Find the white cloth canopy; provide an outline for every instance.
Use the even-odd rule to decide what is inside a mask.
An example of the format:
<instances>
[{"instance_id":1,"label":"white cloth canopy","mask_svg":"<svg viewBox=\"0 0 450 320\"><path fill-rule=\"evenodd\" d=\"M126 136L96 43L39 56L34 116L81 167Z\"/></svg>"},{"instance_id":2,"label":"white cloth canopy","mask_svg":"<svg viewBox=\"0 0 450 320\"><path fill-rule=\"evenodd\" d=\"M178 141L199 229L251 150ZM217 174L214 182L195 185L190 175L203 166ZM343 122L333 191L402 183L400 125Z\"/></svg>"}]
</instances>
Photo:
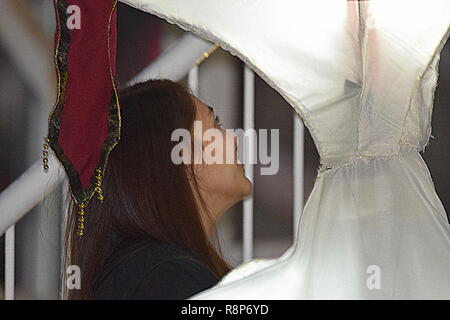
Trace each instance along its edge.
<instances>
[{"instance_id":1,"label":"white cloth canopy","mask_svg":"<svg viewBox=\"0 0 450 320\"><path fill-rule=\"evenodd\" d=\"M320 1L302 0L121 0L132 6L159 16L219 45L239 57L283 96L300 115L311 134L319 153L321 164L314 187L301 215L298 240L278 259L248 261L233 270L216 286L197 295L193 299L383 299L450 298L450 226L426 165L418 152L424 150L431 134L431 118L434 94L437 82L440 52L449 35L450 0L378 0L366 1L324 0Z\"/></svg>"}]
</instances>

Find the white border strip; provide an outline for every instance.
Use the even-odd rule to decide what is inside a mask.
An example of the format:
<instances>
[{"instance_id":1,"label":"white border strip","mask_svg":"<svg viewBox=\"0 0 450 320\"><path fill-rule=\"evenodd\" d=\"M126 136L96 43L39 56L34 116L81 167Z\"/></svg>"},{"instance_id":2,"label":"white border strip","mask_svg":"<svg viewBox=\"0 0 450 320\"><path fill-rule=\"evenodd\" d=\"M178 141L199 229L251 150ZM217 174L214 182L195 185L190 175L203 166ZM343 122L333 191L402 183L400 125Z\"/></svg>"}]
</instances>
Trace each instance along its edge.
<instances>
[{"instance_id":1,"label":"white border strip","mask_svg":"<svg viewBox=\"0 0 450 320\"><path fill-rule=\"evenodd\" d=\"M243 262L253 258L254 247L253 224L253 208L254 200L252 194L243 201ZM254 128L254 72L245 64L244 71L244 131ZM245 161L244 165L246 176L253 184L254 178L254 174L253 170L255 143L253 134L249 134L246 143L246 149L249 154L244 158L248 161Z\"/></svg>"},{"instance_id":2,"label":"white border strip","mask_svg":"<svg viewBox=\"0 0 450 320\"><path fill-rule=\"evenodd\" d=\"M294 111L293 114L293 183L293 236L294 243L297 239L298 235L298 226L301 216L303 210L304 194L304 126L302 121L299 115Z\"/></svg>"},{"instance_id":3,"label":"white border strip","mask_svg":"<svg viewBox=\"0 0 450 320\"><path fill-rule=\"evenodd\" d=\"M14 225L8 229L6 233L5 240L5 300L14 300L15 292L15 227Z\"/></svg>"}]
</instances>

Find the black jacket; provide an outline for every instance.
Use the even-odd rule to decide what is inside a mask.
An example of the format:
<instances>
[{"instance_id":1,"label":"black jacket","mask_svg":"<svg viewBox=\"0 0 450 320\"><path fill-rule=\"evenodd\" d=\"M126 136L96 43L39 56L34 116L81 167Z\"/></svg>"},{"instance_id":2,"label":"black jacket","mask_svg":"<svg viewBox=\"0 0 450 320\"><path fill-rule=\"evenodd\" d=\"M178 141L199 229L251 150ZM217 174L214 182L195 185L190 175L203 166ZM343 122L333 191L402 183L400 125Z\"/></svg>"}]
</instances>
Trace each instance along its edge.
<instances>
[{"instance_id":1,"label":"black jacket","mask_svg":"<svg viewBox=\"0 0 450 320\"><path fill-rule=\"evenodd\" d=\"M117 251L109 258L106 268L102 273L102 277L93 295L93 299L185 299L213 286L218 282L217 278L202 264L187 252L171 244L152 239L148 239L137 242L127 242L121 245Z\"/></svg>"}]
</instances>

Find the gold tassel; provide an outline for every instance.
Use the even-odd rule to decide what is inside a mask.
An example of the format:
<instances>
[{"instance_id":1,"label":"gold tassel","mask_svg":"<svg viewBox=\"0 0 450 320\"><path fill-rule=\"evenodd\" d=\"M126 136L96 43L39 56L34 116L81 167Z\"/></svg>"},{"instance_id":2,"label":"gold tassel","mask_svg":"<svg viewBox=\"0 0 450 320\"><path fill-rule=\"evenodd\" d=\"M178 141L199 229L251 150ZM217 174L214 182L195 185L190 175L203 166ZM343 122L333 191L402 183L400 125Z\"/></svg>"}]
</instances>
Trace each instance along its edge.
<instances>
[{"instance_id":1,"label":"gold tassel","mask_svg":"<svg viewBox=\"0 0 450 320\"><path fill-rule=\"evenodd\" d=\"M103 177L102 176L102 172L101 168L98 168L96 169L97 175L95 176L96 180L95 185L95 189L94 189L97 194L97 197L100 202L103 203L104 198L102 188L102 181Z\"/></svg>"},{"instance_id":2,"label":"gold tassel","mask_svg":"<svg viewBox=\"0 0 450 320\"><path fill-rule=\"evenodd\" d=\"M45 143L43 145L44 150L42 151L43 157L43 165L44 171L46 171L47 172L49 168L48 163L48 154L49 144L50 140L48 138L44 137Z\"/></svg>"},{"instance_id":3,"label":"gold tassel","mask_svg":"<svg viewBox=\"0 0 450 320\"><path fill-rule=\"evenodd\" d=\"M77 234L79 238L82 238L84 234L85 224L84 226L85 218L84 220L86 204L87 203L83 202L79 204L78 215L78 223ZM95 180L96 178L94 192L97 193L97 197L100 202L103 203L104 198L102 188L101 186L103 177L101 168L97 168L96 171Z\"/></svg>"},{"instance_id":4,"label":"gold tassel","mask_svg":"<svg viewBox=\"0 0 450 320\"><path fill-rule=\"evenodd\" d=\"M84 233L84 218L85 212L84 210L86 206L85 203L81 203L80 205L79 203L78 218L78 225L77 236L78 234L79 238L83 238L82 237Z\"/></svg>"}]
</instances>

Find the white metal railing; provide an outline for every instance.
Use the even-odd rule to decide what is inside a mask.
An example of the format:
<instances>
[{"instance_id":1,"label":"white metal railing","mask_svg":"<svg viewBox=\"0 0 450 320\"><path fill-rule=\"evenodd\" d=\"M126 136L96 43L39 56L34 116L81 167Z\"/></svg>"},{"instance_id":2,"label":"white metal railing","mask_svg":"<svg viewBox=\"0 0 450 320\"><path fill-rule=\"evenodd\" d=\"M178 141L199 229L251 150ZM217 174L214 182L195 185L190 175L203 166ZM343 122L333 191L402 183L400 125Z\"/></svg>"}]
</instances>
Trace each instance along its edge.
<instances>
[{"instance_id":1,"label":"white metal railing","mask_svg":"<svg viewBox=\"0 0 450 320\"><path fill-rule=\"evenodd\" d=\"M0 206L1 210L0 219L0 236L6 232L5 239L5 299L14 299L14 279L15 261L14 257L15 247L15 232L14 225L19 220L37 204L43 200L46 195L51 193L58 184L63 180L64 172L56 158L51 154L48 159L50 168L48 173L43 172L41 160L34 164L0 194Z\"/></svg>"},{"instance_id":2,"label":"white metal railing","mask_svg":"<svg viewBox=\"0 0 450 320\"><path fill-rule=\"evenodd\" d=\"M126 85L130 85L134 83L156 78L165 79L170 79L174 81L181 81L195 65L201 63L209 54L213 50L217 47L209 42L197 37L191 33L186 32L173 44L166 49L157 59L139 73Z\"/></svg>"},{"instance_id":3,"label":"white metal railing","mask_svg":"<svg viewBox=\"0 0 450 320\"><path fill-rule=\"evenodd\" d=\"M15 265L14 261L15 243L14 225L20 219L54 189L57 184L62 181L65 174L57 159L50 152L49 163L50 170L46 173L42 170L42 161L38 161L0 194L0 207L2 211L0 217L0 236L6 232L5 245L5 299L14 299L14 274ZM199 71L198 66L217 46L196 37L189 33L185 33L177 43L164 52L156 61L142 71L130 84L152 78L164 78L178 81L188 74L188 84L194 94L198 95L198 79ZM294 240L297 233L297 226L303 206L303 126L299 117L294 112L294 212L293 216L294 226ZM243 262L253 258L254 247L253 216L253 196L244 199L243 208ZM254 129L254 103L255 99L254 72L246 65L244 71L244 130ZM245 172L250 181L254 181L253 170L255 143L254 136L249 134L248 147L249 153L245 163ZM170 62L174 59L177 63L176 67Z\"/></svg>"}]
</instances>

